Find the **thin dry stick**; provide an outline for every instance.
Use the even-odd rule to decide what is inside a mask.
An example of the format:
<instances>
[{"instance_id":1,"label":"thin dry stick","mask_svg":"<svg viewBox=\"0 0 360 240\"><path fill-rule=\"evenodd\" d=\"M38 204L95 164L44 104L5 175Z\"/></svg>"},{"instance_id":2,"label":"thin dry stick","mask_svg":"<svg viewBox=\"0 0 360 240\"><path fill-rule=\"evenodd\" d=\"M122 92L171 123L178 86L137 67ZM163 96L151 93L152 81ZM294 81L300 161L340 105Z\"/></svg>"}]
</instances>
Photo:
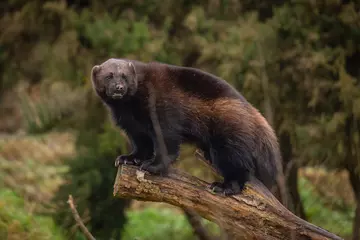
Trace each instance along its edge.
<instances>
[{"instance_id":1,"label":"thin dry stick","mask_svg":"<svg viewBox=\"0 0 360 240\"><path fill-rule=\"evenodd\" d=\"M92 240L96 240L89 231L86 227L81 219L77 210L75 206L74 201L72 195L69 195L69 197L67 203L68 203L70 207L75 220L80 227L80 228L86 237L87 239Z\"/></svg>"},{"instance_id":2,"label":"thin dry stick","mask_svg":"<svg viewBox=\"0 0 360 240\"><path fill-rule=\"evenodd\" d=\"M162 135L160 124L156 113L156 98L154 90L152 85L150 84L148 85L149 93L149 104L150 116L155 132L158 144L159 144L160 155L161 153L163 163L167 166L167 163L164 162L167 161L166 157L168 154L164 139ZM201 240L212 240L212 238L208 233L206 229L202 225L200 217L196 214L196 212L184 209L183 210L189 222L192 226L194 230L194 231L199 238Z\"/></svg>"}]
</instances>

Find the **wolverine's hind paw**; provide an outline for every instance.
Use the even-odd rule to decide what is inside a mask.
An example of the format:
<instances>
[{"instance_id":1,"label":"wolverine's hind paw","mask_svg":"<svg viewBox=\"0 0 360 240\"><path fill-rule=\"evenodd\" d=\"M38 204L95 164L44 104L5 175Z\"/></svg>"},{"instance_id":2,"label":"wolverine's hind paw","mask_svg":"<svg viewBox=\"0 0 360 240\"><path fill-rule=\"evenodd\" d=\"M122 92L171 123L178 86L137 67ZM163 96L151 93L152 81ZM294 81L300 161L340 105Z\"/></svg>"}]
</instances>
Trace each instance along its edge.
<instances>
[{"instance_id":1,"label":"wolverine's hind paw","mask_svg":"<svg viewBox=\"0 0 360 240\"><path fill-rule=\"evenodd\" d=\"M140 170L144 171L148 171L150 173L157 175L162 175L166 173L166 169L164 165L165 164L159 163L154 163L154 161L153 160L149 160L144 162L143 163L140 167Z\"/></svg>"},{"instance_id":2,"label":"wolverine's hind paw","mask_svg":"<svg viewBox=\"0 0 360 240\"><path fill-rule=\"evenodd\" d=\"M119 167L121 164L128 165L132 165L139 166L141 162L140 160L131 155L121 155L117 157L115 161L115 167Z\"/></svg>"},{"instance_id":3,"label":"wolverine's hind paw","mask_svg":"<svg viewBox=\"0 0 360 240\"><path fill-rule=\"evenodd\" d=\"M211 191L215 192L216 193L222 193L224 189L224 184L220 182L214 182L210 185L209 189L210 187Z\"/></svg>"},{"instance_id":4,"label":"wolverine's hind paw","mask_svg":"<svg viewBox=\"0 0 360 240\"><path fill-rule=\"evenodd\" d=\"M217 182L213 182L210 186L211 191L212 191L215 193L221 193L227 196L235 195L241 193L242 190L244 186L240 186L239 184L235 182L225 183Z\"/></svg>"}]
</instances>

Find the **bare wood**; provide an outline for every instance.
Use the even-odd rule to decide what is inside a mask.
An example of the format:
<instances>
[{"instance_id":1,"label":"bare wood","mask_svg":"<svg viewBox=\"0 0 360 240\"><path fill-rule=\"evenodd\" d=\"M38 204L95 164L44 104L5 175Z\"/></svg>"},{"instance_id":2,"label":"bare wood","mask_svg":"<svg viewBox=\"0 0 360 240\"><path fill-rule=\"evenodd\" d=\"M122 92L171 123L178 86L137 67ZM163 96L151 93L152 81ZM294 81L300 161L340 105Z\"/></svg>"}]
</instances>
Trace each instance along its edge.
<instances>
[{"instance_id":1,"label":"bare wood","mask_svg":"<svg viewBox=\"0 0 360 240\"><path fill-rule=\"evenodd\" d=\"M165 202L186 209L190 209L196 212L201 216L222 226L226 231L231 233L236 237L246 237L246 239L310 239L319 240L332 239L337 240L341 238L327 231L309 223L296 216L284 207L259 181L252 179L246 186L242 194L229 197L214 194L209 191L209 184L199 179L177 169L171 168L167 176L159 176L151 175L146 172L140 171L136 167L127 165L121 165L118 170L114 187L114 196L125 198L130 198L147 201L160 202Z\"/></svg>"},{"instance_id":2,"label":"bare wood","mask_svg":"<svg viewBox=\"0 0 360 240\"><path fill-rule=\"evenodd\" d=\"M69 205L73 214L75 220L79 226L81 230L84 234L87 239L90 240L96 240L89 231L86 227L81 219L79 214L75 206L74 201L72 195L69 195L68 201L67 202Z\"/></svg>"}]
</instances>

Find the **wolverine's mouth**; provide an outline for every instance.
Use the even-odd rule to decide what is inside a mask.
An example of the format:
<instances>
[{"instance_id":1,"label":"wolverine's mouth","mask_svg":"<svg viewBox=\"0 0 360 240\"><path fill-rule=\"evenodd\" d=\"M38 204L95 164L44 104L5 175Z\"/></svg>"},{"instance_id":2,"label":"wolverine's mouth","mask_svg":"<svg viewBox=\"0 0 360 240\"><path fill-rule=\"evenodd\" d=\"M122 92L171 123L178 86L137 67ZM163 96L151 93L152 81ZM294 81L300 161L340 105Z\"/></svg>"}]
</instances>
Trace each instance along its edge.
<instances>
[{"instance_id":1,"label":"wolverine's mouth","mask_svg":"<svg viewBox=\"0 0 360 240\"><path fill-rule=\"evenodd\" d=\"M111 84L107 90L108 92L108 96L109 96L114 99L119 99L123 98L126 94L127 90L126 86L123 85L125 84L117 83L113 83L112 86Z\"/></svg>"},{"instance_id":2,"label":"wolverine's mouth","mask_svg":"<svg viewBox=\"0 0 360 240\"><path fill-rule=\"evenodd\" d=\"M115 99L120 99L125 95L121 93L114 93L113 95L112 93L112 98Z\"/></svg>"}]
</instances>

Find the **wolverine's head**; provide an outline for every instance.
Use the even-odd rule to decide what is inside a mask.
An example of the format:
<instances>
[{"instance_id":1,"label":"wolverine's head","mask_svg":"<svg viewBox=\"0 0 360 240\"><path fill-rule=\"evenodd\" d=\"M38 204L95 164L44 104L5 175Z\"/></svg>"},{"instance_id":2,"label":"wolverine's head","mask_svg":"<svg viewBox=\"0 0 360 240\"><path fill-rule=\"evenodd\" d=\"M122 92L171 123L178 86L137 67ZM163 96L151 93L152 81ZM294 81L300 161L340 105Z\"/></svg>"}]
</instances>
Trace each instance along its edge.
<instances>
[{"instance_id":1,"label":"wolverine's head","mask_svg":"<svg viewBox=\"0 0 360 240\"><path fill-rule=\"evenodd\" d=\"M118 59L111 58L106 61L100 65L96 65L92 68L92 72L91 74L93 86L97 93L103 98L120 99L127 95L132 95L136 92L137 88L137 81L135 68L134 64L129 61Z\"/></svg>"}]
</instances>

